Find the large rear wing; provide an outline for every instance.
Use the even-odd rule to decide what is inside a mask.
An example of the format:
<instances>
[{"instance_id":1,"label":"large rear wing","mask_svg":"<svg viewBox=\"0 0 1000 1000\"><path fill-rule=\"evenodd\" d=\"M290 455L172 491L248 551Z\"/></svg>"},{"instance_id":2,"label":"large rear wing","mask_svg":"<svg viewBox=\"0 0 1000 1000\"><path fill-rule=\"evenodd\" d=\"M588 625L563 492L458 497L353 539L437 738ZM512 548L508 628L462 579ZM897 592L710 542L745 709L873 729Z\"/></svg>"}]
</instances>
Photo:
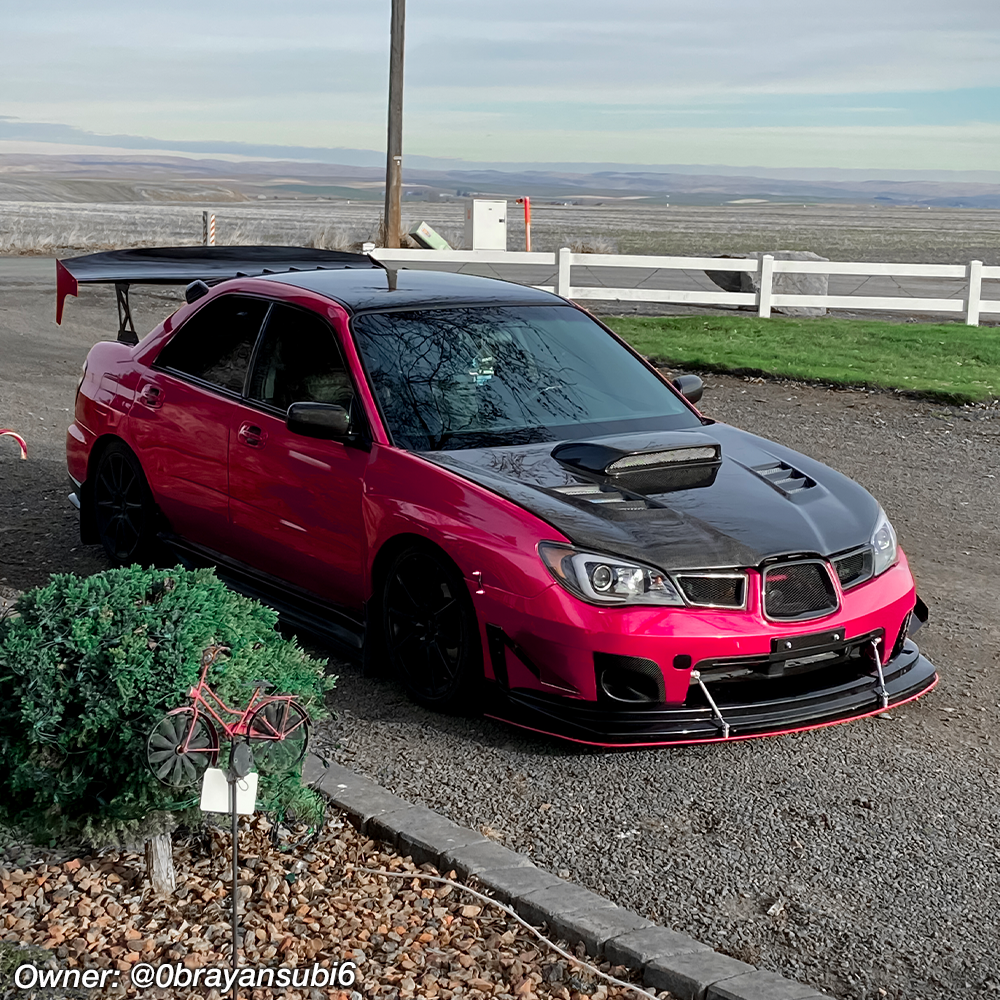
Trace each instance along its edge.
<instances>
[{"instance_id":1,"label":"large rear wing","mask_svg":"<svg viewBox=\"0 0 1000 1000\"><path fill-rule=\"evenodd\" d=\"M188 246L178 247L127 249L86 255L56 261L56 323L61 324L65 300L68 295L77 296L80 283L115 284L119 318L118 339L131 343L138 343L129 307L128 292L131 284L186 285L198 280L210 285L232 278L306 270L383 267L368 255L309 248L282 246Z\"/></svg>"}]
</instances>

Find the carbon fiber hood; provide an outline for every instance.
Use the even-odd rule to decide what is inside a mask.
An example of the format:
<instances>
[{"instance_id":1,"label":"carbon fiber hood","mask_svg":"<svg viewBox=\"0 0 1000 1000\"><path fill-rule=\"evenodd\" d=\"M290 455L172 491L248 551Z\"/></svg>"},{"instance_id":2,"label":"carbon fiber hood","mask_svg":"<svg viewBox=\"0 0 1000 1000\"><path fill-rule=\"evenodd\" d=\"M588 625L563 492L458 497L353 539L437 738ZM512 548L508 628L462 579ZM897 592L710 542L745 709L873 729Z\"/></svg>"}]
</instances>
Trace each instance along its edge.
<instances>
[{"instance_id":1,"label":"carbon fiber hood","mask_svg":"<svg viewBox=\"0 0 1000 1000\"><path fill-rule=\"evenodd\" d=\"M689 477L679 487L660 491L615 490L619 480L598 482L567 467L552 457L553 447L563 442L419 453L424 458L505 497L553 526L576 545L626 556L669 570L750 567L771 557L804 554L827 556L867 543L876 521L878 505L870 494L847 477L797 452L722 423L695 429L596 438L592 441L633 452L682 446L686 435L703 442L706 436L721 445L721 462L692 486Z\"/></svg>"}]
</instances>

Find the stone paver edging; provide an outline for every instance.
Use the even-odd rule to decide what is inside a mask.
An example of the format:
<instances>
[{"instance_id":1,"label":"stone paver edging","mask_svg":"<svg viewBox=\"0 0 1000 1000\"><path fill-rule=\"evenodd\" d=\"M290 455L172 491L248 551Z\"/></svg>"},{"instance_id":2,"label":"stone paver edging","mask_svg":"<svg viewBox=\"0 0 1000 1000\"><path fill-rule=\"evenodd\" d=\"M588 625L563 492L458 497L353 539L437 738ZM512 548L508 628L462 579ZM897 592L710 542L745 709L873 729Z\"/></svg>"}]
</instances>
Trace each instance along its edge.
<instances>
[{"instance_id":1,"label":"stone paver edging","mask_svg":"<svg viewBox=\"0 0 1000 1000\"><path fill-rule=\"evenodd\" d=\"M325 793L364 835L383 841L418 864L430 863L443 872L455 870L461 878L475 877L496 899L511 906L519 915L534 925L547 924L553 937L584 945L590 956L628 967L641 974L643 984L658 991L667 990L679 1000L820 1000L825 996L808 987L726 956L684 934L660 927L584 888L539 868L525 855L504 848L475 831L461 827L424 806L413 805L366 778L338 764L310 755L302 769L305 783Z\"/></svg>"}]
</instances>

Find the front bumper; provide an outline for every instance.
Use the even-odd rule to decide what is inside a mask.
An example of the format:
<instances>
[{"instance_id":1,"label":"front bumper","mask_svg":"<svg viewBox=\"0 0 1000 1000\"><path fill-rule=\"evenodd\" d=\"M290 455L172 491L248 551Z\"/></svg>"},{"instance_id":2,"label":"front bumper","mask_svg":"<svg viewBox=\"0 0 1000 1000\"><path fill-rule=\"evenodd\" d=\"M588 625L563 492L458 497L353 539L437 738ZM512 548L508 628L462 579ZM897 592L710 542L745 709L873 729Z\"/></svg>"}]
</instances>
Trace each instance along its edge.
<instances>
[{"instance_id":1,"label":"front bumper","mask_svg":"<svg viewBox=\"0 0 1000 1000\"><path fill-rule=\"evenodd\" d=\"M491 693L487 715L520 727L581 743L602 747L650 746L721 741L802 731L874 715L914 699L930 691L939 681L934 666L920 653L915 644L906 639L901 652L883 666L888 705L883 708L879 680L875 672L845 679L834 671L814 672L779 684L715 685L712 693L720 714L729 727L726 737L712 708L699 697L691 697L682 705L652 705L623 709L606 707L594 702L523 690L503 690L498 684Z\"/></svg>"}]
</instances>

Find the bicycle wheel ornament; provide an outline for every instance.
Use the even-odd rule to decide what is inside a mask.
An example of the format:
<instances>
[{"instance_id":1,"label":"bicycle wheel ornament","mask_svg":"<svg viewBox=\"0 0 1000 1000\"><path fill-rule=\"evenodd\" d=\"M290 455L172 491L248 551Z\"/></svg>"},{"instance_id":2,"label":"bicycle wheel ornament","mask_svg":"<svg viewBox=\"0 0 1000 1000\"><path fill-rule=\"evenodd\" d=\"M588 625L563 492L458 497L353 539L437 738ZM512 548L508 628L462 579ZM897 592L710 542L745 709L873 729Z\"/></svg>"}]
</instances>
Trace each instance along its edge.
<instances>
[{"instance_id":1,"label":"bicycle wheel ornament","mask_svg":"<svg viewBox=\"0 0 1000 1000\"><path fill-rule=\"evenodd\" d=\"M300 705L290 700L273 700L265 703L255 711L248 722L247 735L257 770L266 774L276 774L288 771L297 766L304 756L308 745L309 731L309 717Z\"/></svg>"},{"instance_id":2,"label":"bicycle wheel ornament","mask_svg":"<svg viewBox=\"0 0 1000 1000\"><path fill-rule=\"evenodd\" d=\"M147 740L147 763L155 777L164 784L176 788L182 788L198 784L207 768L218 763L219 743L214 726L202 714L195 715L192 708L186 708L163 717L152 729Z\"/></svg>"}]
</instances>

